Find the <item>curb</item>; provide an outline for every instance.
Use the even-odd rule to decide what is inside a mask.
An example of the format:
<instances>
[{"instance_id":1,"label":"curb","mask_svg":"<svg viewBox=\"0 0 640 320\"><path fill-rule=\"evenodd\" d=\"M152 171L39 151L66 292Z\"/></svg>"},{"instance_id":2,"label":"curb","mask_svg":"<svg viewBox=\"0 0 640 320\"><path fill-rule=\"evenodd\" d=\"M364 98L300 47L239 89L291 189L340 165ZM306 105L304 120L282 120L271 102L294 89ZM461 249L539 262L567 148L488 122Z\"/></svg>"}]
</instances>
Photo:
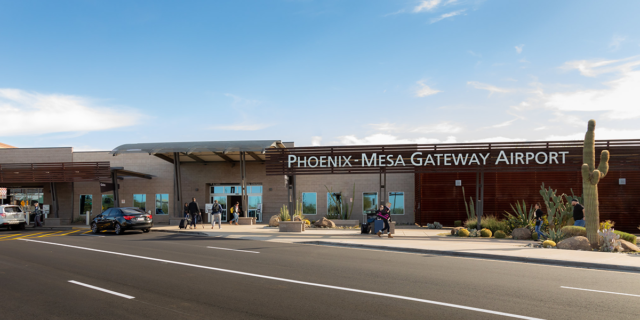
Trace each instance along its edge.
<instances>
[{"instance_id":1,"label":"curb","mask_svg":"<svg viewBox=\"0 0 640 320\"><path fill-rule=\"evenodd\" d=\"M371 249L376 250L397 252L427 254L458 257L474 258L515 262L519 262L559 266L592 269L600 269L631 272L640 272L640 267L595 263L557 260L523 257L517 257L480 253L462 252L412 248L398 248L382 246L358 244L316 241L295 242L301 244L341 247L352 248Z\"/></svg>"},{"instance_id":2,"label":"curb","mask_svg":"<svg viewBox=\"0 0 640 320\"><path fill-rule=\"evenodd\" d=\"M28 227L24 230L31 230L35 231L40 230L74 230L74 228L72 227L59 227L55 226L49 227L43 226L45 227L39 227L35 228L31 227ZM81 230L83 229L78 229ZM88 228L87 230L89 230Z\"/></svg>"},{"instance_id":3,"label":"curb","mask_svg":"<svg viewBox=\"0 0 640 320\"><path fill-rule=\"evenodd\" d=\"M208 233L192 231L170 230L155 230L152 228L151 228L150 232L163 232L168 233L187 234L201 236L209 236L209 234Z\"/></svg>"}]
</instances>

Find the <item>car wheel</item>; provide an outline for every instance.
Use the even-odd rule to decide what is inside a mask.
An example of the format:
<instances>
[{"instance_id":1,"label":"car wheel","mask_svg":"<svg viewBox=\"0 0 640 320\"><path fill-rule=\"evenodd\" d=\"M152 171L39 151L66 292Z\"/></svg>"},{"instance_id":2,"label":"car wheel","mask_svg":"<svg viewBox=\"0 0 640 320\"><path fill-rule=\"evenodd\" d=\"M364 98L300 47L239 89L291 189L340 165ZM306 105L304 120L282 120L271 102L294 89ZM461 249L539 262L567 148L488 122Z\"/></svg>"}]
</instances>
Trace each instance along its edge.
<instances>
[{"instance_id":1,"label":"car wheel","mask_svg":"<svg viewBox=\"0 0 640 320\"><path fill-rule=\"evenodd\" d=\"M124 231L121 226L120 224L116 224L115 227L115 233L116 235L120 235L124 233Z\"/></svg>"},{"instance_id":2,"label":"car wheel","mask_svg":"<svg viewBox=\"0 0 640 320\"><path fill-rule=\"evenodd\" d=\"M99 233L99 231L96 223L94 223L96 222L92 223L91 228L92 233L95 234Z\"/></svg>"},{"instance_id":3,"label":"car wheel","mask_svg":"<svg viewBox=\"0 0 640 320\"><path fill-rule=\"evenodd\" d=\"M11 225L9 228L11 230L18 230L18 226Z\"/></svg>"},{"instance_id":4,"label":"car wheel","mask_svg":"<svg viewBox=\"0 0 640 320\"><path fill-rule=\"evenodd\" d=\"M146 233L150 232L150 229L144 229L142 230L145 234Z\"/></svg>"},{"instance_id":5,"label":"car wheel","mask_svg":"<svg viewBox=\"0 0 640 320\"><path fill-rule=\"evenodd\" d=\"M25 230L26 226L26 224L21 224L18 226L18 230Z\"/></svg>"}]
</instances>

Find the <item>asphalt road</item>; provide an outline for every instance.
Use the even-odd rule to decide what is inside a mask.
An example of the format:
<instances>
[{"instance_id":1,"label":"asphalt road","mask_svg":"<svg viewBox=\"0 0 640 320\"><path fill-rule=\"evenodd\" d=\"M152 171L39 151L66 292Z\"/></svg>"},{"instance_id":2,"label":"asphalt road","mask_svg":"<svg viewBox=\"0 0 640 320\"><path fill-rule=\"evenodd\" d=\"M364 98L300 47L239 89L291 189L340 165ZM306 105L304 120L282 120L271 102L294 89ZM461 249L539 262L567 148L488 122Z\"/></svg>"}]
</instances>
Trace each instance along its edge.
<instances>
[{"instance_id":1,"label":"asphalt road","mask_svg":"<svg viewBox=\"0 0 640 320\"><path fill-rule=\"evenodd\" d=\"M640 274L450 257L292 244L286 244L159 233L130 232L120 236L110 233L93 236L77 232L58 236L44 233L0 231L0 316L4 319L337 319L640 319Z\"/></svg>"}]
</instances>

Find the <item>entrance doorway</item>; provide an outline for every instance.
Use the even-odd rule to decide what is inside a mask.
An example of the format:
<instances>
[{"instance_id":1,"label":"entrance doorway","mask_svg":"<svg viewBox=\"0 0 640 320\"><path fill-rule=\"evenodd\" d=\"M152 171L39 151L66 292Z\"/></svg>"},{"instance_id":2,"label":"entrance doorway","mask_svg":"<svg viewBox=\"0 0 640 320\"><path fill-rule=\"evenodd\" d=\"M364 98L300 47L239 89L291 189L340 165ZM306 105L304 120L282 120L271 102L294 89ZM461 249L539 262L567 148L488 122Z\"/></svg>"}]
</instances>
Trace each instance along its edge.
<instances>
[{"instance_id":1,"label":"entrance doorway","mask_svg":"<svg viewBox=\"0 0 640 320\"><path fill-rule=\"evenodd\" d=\"M240 203L242 213L241 217L255 217L257 222L262 222L262 193L263 189L261 184L251 184L247 186L248 204L248 208L242 208L242 204L241 187L237 184L221 184L219 185L214 185L210 187L210 203L213 203L216 199L222 208L222 221L226 222L232 219L232 215L228 214L230 208L234 206L236 202Z\"/></svg>"},{"instance_id":2,"label":"entrance doorway","mask_svg":"<svg viewBox=\"0 0 640 320\"><path fill-rule=\"evenodd\" d=\"M235 207L236 203L239 203L240 211L241 212L239 216L239 217L243 217L245 216L244 209L242 206L242 196L227 196L229 207L229 213L230 211L229 219L233 219L233 214L231 209Z\"/></svg>"}]
</instances>

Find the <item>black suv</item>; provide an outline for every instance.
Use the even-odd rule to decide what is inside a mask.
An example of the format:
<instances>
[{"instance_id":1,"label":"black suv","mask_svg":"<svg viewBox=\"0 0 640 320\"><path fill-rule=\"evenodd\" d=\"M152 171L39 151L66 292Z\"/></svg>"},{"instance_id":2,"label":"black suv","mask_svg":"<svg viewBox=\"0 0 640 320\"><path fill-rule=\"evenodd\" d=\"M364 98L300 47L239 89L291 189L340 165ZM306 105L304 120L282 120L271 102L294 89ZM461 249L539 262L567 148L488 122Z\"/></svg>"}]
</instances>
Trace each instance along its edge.
<instances>
[{"instance_id":1,"label":"black suv","mask_svg":"<svg viewBox=\"0 0 640 320\"><path fill-rule=\"evenodd\" d=\"M138 208L129 207L125 208L110 208L94 218L91 224L91 229L94 234L98 233L103 230L114 230L117 235L123 234L125 230L141 230L146 233L149 232L151 227L153 227L152 215L146 213Z\"/></svg>"}]
</instances>

